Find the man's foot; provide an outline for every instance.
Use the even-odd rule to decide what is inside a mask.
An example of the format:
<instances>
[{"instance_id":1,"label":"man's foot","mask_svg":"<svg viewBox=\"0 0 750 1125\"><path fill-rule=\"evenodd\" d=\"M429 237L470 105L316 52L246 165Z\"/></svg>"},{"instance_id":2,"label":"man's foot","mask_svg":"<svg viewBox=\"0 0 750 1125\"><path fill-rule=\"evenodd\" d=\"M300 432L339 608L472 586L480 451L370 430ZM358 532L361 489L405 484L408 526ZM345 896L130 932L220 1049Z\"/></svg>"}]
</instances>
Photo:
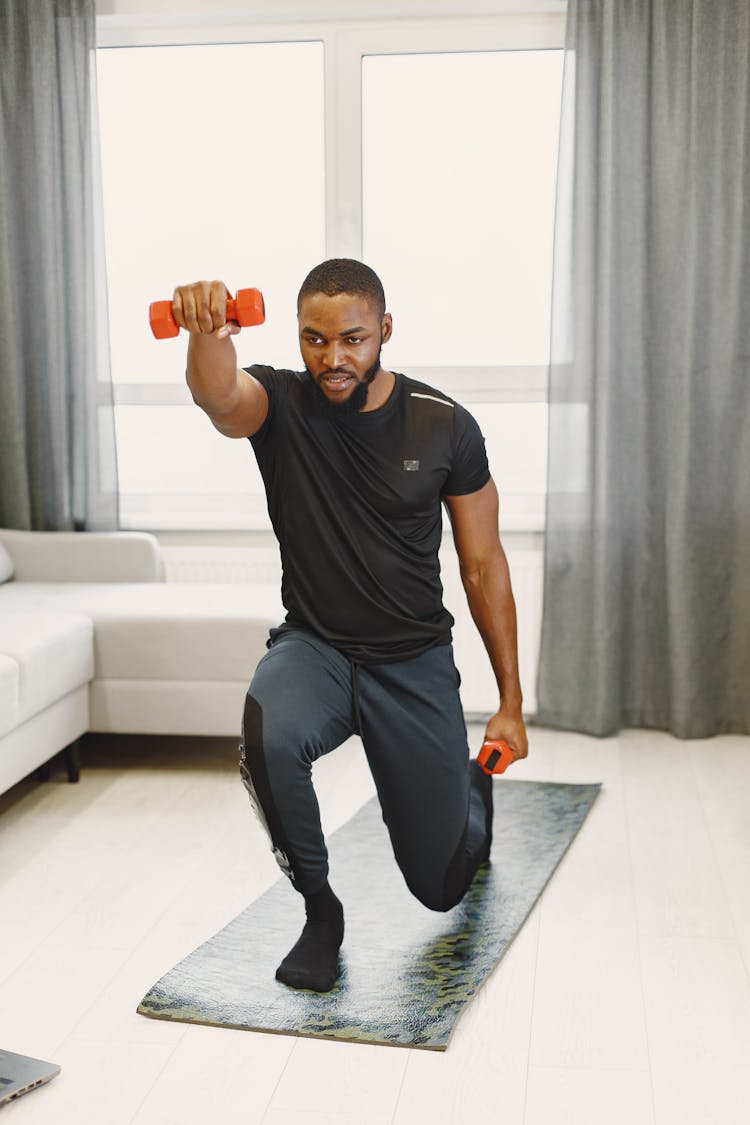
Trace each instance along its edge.
<instances>
[{"instance_id":1,"label":"man's foot","mask_svg":"<svg viewBox=\"0 0 750 1125\"><path fill-rule=\"evenodd\" d=\"M339 976L338 956L344 933L344 918L342 905L327 883L322 890L313 895L305 897L307 920L299 939L276 970L276 980L295 988L323 992L331 991Z\"/></svg>"},{"instance_id":2,"label":"man's foot","mask_svg":"<svg viewBox=\"0 0 750 1125\"><path fill-rule=\"evenodd\" d=\"M484 808L485 820L485 833L486 839L481 851L479 862L483 863L489 861L492 839L493 811L493 780L491 775L486 774L477 761L473 759L469 762L470 774L470 800L480 799Z\"/></svg>"}]
</instances>

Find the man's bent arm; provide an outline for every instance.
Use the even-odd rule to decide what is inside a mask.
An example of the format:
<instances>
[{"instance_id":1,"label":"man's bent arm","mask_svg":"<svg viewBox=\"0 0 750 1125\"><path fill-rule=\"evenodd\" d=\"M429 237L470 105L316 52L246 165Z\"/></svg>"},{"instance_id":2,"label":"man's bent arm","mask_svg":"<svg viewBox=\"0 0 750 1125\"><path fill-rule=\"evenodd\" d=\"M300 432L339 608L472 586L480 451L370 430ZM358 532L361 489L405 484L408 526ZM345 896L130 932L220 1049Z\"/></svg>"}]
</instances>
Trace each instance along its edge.
<instances>
[{"instance_id":1,"label":"man's bent arm","mask_svg":"<svg viewBox=\"0 0 750 1125\"><path fill-rule=\"evenodd\" d=\"M188 349L186 379L194 401L207 413L215 427L226 436L237 438L252 436L262 426L268 411L268 397L262 385L246 372L238 368L236 352L230 337L240 331L239 326L226 321L227 289L221 281L195 283L175 289L172 305L173 314L178 325L190 333Z\"/></svg>"},{"instance_id":2,"label":"man's bent arm","mask_svg":"<svg viewBox=\"0 0 750 1125\"><path fill-rule=\"evenodd\" d=\"M491 479L482 489L469 495L444 498L451 520L462 580L471 614L484 643L497 681L500 698L499 709L487 725L487 737L506 740L519 758L527 755L527 740L522 715L522 694L518 668L516 611L507 560L498 535L498 498L495 483Z\"/></svg>"},{"instance_id":3,"label":"man's bent arm","mask_svg":"<svg viewBox=\"0 0 750 1125\"><path fill-rule=\"evenodd\" d=\"M236 438L251 437L262 425L268 412L268 400L265 390L258 381L246 372L238 368L236 352L230 337L219 338L215 335L191 334L188 349L186 377L194 402L207 413L215 427L226 436Z\"/></svg>"}]
</instances>

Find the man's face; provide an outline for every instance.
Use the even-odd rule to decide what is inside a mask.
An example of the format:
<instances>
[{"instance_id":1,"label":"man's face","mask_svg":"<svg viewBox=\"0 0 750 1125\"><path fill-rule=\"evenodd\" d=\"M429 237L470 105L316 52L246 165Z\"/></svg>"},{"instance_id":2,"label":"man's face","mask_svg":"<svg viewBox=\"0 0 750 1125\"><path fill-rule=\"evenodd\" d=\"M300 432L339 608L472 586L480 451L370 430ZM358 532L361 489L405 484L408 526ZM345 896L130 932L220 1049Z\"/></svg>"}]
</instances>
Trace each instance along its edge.
<instances>
[{"instance_id":1,"label":"man's face","mask_svg":"<svg viewBox=\"0 0 750 1125\"><path fill-rule=\"evenodd\" d=\"M382 316L365 298L349 294L341 294L331 297L320 293L303 297L298 314L300 350L306 368L329 405L349 410L362 410L366 405L369 386L381 375L380 347L391 335L391 319L389 313Z\"/></svg>"}]
</instances>

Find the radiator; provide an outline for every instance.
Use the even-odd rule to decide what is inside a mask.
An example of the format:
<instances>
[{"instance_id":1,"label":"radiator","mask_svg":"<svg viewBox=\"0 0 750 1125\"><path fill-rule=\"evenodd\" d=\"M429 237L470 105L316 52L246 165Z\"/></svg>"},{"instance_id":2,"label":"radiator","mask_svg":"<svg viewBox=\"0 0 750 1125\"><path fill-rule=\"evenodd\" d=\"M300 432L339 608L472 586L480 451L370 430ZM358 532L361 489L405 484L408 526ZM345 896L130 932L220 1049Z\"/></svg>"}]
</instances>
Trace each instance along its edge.
<instances>
[{"instance_id":1,"label":"radiator","mask_svg":"<svg viewBox=\"0 0 750 1125\"><path fill-rule=\"evenodd\" d=\"M267 546L245 548L216 546L160 546L166 580L172 582L264 583L269 584L281 580L281 574L278 547L274 544Z\"/></svg>"},{"instance_id":2,"label":"radiator","mask_svg":"<svg viewBox=\"0 0 750 1125\"><path fill-rule=\"evenodd\" d=\"M452 544L449 538L441 553L445 603L457 620L453 631L455 659L462 678L461 697L468 718L486 717L497 709L497 690L487 655L469 613ZM266 547L161 546L167 582L273 583L280 582L280 567L277 547L273 544ZM541 622L543 565L542 549L515 549L506 547L517 610L520 677L524 696L524 713L533 714L536 706L535 686Z\"/></svg>"}]
</instances>

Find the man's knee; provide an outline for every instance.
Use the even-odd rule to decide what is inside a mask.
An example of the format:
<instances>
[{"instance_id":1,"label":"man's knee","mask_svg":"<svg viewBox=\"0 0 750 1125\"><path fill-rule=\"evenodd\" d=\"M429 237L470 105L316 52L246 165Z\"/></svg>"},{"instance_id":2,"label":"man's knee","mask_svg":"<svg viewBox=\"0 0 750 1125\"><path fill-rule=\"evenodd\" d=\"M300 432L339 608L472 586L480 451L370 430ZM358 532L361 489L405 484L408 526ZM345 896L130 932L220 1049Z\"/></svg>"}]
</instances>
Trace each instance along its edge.
<instances>
[{"instance_id":1,"label":"man's knee","mask_svg":"<svg viewBox=\"0 0 750 1125\"><path fill-rule=\"evenodd\" d=\"M274 856L284 874L294 882L293 855L283 824L267 766L263 727L263 713L259 703L248 693L245 704L240 752L240 775L249 797L251 806L269 838Z\"/></svg>"},{"instance_id":2,"label":"man's knee","mask_svg":"<svg viewBox=\"0 0 750 1125\"><path fill-rule=\"evenodd\" d=\"M268 788L268 777L264 759L263 736L263 718L261 705L247 692L244 706L240 747L240 772L241 778L250 796L251 802L256 812L261 815L261 800L258 793L259 788L264 795Z\"/></svg>"},{"instance_id":3,"label":"man's knee","mask_svg":"<svg viewBox=\"0 0 750 1125\"><path fill-rule=\"evenodd\" d=\"M248 691L245 701L242 728L242 761L251 772L261 769L266 773L279 774L283 777L300 766L308 770L311 765L311 754L297 727L297 721L294 716L286 714L267 714L259 701Z\"/></svg>"},{"instance_id":4,"label":"man's knee","mask_svg":"<svg viewBox=\"0 0 750 1125\"><path fill-rule=\"evenodd\" d=\"M454 900L446 897L444 893L439 895L432 893L423 894L415 892L418 899L424 906L433 911L438 912L447 912L460 902L462 895Z\"/></svg>"},{"instance_id":5,"label":"man's knee","mask_svg":"<svg viewBox=\"0 0 750 1125\"><path fill-rule=\"evenodd\" d=\"M254 753L263 747L263 713L259 702L249 692L246 694L242 720L242 744L244 751Z\"/></svg>"},{"instance_id":6,"label":"man's knee","mask_svg":"<svg viewBox=\"0 0 750 1125\"><path fill-rule=\"evenodd\" d=\"M265 810L276 804L275 792L279 784L279 779L290 775L291 763L287 765L284 760L284 753L288 743L282 738L277 741L273 736L273 725L264 721L263 707L248 691L244 706L240 752L240 775L254 806L262 806Z\"/></svg>"},{"instance_id":7,"label":"man's knee","mask_svg":"<svg viewBox=\"0 0 750 1125\"><path fill-rule=\"evenodd\" d=\"M450 910L460 902L464 895L464 888L459 889L442 887L438 888L407 884L412 894L428 909L437 912L446 912Z\"/></svg>"},{"instance_id":8,"label":"man's knee","mask_svg":"<svg viewBox=\"0 0 750 1125\"><path fill-rule=\"evenodd\" d=\"M467 887L463 881L459 882L446 876L444 879L431 881L406 878L407 885L412 894L428 909L437 912L446 912L450 910L460 902L464 896Z\"/></svg>"},{"instance_id":9,"label":"man's knee","mask_svg":"<svg viewBox=\"0 0 750 1125\"><path fill-rule=\"evenodd\" d=\"M418 872L412 871L403 871L405 880L412 894L428 909L438 912L447 912L461 902L475 874L476 866L469 863L466 851L466 830L463 831L456 848L446 868L439 871L424 869Z\"/></svg>"}]
</instances>

